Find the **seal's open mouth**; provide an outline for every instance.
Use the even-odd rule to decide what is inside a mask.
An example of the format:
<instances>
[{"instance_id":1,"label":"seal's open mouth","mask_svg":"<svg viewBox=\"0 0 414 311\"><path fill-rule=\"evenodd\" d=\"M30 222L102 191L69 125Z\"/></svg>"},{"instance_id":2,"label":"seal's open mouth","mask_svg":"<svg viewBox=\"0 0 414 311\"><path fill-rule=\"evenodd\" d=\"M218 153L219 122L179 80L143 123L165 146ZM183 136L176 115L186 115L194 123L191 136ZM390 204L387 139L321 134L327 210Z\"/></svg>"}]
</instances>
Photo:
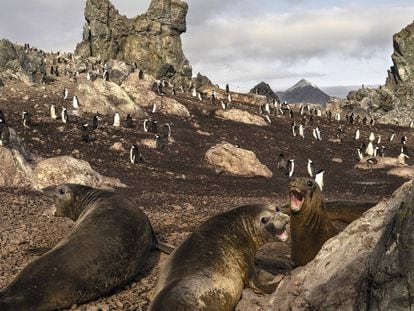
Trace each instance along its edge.
<instances>
[{"instance_id":1,"label":"seal's open mouth","mask_svg":"<svg viewBox=\"0 0 414 311\"><path fill-rule=\"evenodd\" d=\"M288 234L285 228L281 229L275 231L275 235L277 238L278 239L283 242L287 240L288 238Z\"/></svg>"},{"instance_id":2,"label":"seal's open mouth","mask_svg":"<svg viewBox=\"0 0 414 311\"><path fill-rule=\"evenodd\" d=\"M300 211L304 202L304 197L298 190L294 189L289 192L290 198L290 202L291 210L294 211Z\"/></svg>"}]
</instances>

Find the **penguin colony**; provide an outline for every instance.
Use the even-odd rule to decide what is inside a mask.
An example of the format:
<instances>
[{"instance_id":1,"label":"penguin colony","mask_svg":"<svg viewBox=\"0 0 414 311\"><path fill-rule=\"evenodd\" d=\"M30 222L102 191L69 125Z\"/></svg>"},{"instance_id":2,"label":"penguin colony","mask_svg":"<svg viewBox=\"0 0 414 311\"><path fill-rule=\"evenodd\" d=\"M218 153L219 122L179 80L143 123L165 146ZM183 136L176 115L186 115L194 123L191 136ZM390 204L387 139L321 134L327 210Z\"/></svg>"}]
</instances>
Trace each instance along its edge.
<instances>
[{"instance_id":1,"label":"penguin colony","mask_svg":"<svg viewBox=\"0 0 414 311\"><path fill-rule=\"evenodd\" d=\"M277 124L279 118L285 118L290 121L289 139L294 139L298 144L306 142L316 145L321 142L332 138L324 134L324 129L317 123L322 118L326 118L333 127L337 127L335 138L344 143L351 143L355 145L356 154L346 155L357 160L367 159L366 163L372 168L378 163L377 157L384 157L388 153L395 155L396 151L387 146L396 139L400 144L398 151L398 158L404 161L409 158L409 152L407 146L408 137L397 133L390 133L388 137L382 137L376 133L375 120L366 118L361 118L352 114L343 116L337 112L334 118L332 113L328 111L324 113L318 108L314 108L304 105L297 107L290 105L286 102L280 103L274 100L269 100L269 102L259 108L259 112L269 125ZM124 116L117 111L111 117L104 118L97 113L88 120L79 120L71 116L74 110L80 109L82 105L76 95L69 95L69 91L66 87L63 91L63 107L59 108L54 104L50 104L50 119L54 122L70 126L76 125L80 130L80 141L87 144L93 142L93 131L109 127L118 128L123 127L152 135L154 140L157 151L163 151L172 135L171 123L160 124L156 118L157 108L155 104L149 112L151 117L144 120L135 120L131 114ZM324 169L318 166L319 159L309 158L305 163L298 163L295 159L295 150L280 150L278 157L274 156L276 164L281 176L291 178L298 175L298 171L307 173L309 177L314 178L322 191L324 188ZM192 89L192 94L197 100L211 103L224 110L230 109L237 104L232 98L228 84L226 88L227 94L225 100L217 101L215 92L211 94L208 102L209 94L203 94ZM142 148L135 142L130 141L129 164L146 164L141 152ZM0 145L7 147L10 137L5 115L0 110ZM161 95L166 95L168 91L175 97L178 90L185 91L180 88L169 88L161 81L155 91ZM36 119L36 115L24 110L22 116L23 127L27 129L33 125L32 118ZM104 72L102 78L106 80L111 78L107 67ZM92 74L88 72L87 79L91 80ZM72 105L66 103L72 96ZM142 69L138 75L143 76ZM59 72L54 69L54 73Z\"/></svg>"}]
</instances>

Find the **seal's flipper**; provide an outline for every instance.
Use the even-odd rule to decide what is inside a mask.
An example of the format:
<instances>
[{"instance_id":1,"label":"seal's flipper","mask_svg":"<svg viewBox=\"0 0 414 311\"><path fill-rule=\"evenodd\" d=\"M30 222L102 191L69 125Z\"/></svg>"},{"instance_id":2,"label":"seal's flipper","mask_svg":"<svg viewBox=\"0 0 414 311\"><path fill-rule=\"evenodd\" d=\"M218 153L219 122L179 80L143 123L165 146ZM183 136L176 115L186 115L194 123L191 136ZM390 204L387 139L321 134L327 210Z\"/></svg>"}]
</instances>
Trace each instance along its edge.
<instances>
[{"instance_id":1,"label":"seal's flipper","mask_svg":"<svg viewBox=\"0 0 414 311\"><path fill-rule=\"evenodd\" d=\"M250 270L248 282L247 281L246 287L248 287L252 289L256 294L269 294L274 292L278 286L280 282L273 282L265 284L262 283L259 279L257 275L257 273L254 267L253 266Z\"/></svg>"},{"instance_id":2,"label":"seal's flipper","mask_svg":"<svg viewBox=\"0 0 414 311\"><path fill-rule=\"evenodd\" d=\"M155 246L155 248L169 255L174 251L175 247L166 243L162 242L158 240L157 239Z\"/></svg>"},{"instance_id":3,"label":"seal's flipper","mask_svg":"<svg viewBox=\"0 0 414 311\"><path fill-rule=\"evenodd\" d=\"M36 248L29 248L25 251L27 254L41 256L43 255L52 249L52 247L40 247Z\"/></svg>"}]
</instances>

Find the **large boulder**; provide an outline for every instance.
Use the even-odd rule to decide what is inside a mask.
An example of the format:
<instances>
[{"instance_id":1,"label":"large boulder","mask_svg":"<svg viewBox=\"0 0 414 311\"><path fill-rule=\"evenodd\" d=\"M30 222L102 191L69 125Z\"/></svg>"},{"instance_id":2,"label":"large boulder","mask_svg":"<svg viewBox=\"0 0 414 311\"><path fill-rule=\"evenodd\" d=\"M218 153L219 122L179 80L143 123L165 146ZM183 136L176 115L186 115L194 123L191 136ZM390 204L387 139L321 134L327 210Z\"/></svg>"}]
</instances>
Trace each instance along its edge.
<instances>
[{"instance_id":1,"label":"large boulder","mask_svg":"<svg viewBox=\"0 0 414 311\"><path fill-rule=\"evenodd\" d=\"M78 96L80 109L84 112L107 114L112 114L115 112L119 112L122 114L127 114L129 113L133 115L137 118L144 118L146 115L142 108L134 102L125 90L115 83L99 79L92 82L90 81L86 81L79 84L76 91L76 95Z\"/></svg>"},{"instance_id":2,"label":"large boulder","mask_svg":"<svg viewBox=\"0 0 414 311\"><path fill-rule=\"evenodd\" d=\"M153 76L164 73L166 64L169 69L167 73L168 78L173 71L174 80L178 83L188 86L191 80L192 70L182 50L182 45L180 35L186 31L186 15L189 7L186 2L179 0L152 0L148 11L144 14L131 19L121 15L119 13L109 0L86 0L85 15L86 22L83 33L83 41L77 45L75 53L85 58L92 56L107 60L112 59L122 60L130 64L136 63L138 67Z\"/></svg>"},{"instance_id":3,"label":"large boulder","mask_svg":"<svg viewBox=\"0 0 414 311\"><path fill-rule=\"evenodd\" d=\"M241 177L251 177L262 176L267 178L271 178L273 174L266 166L261 163L252 151L239 148L229 143L224 142L213 147L208 150L205 155L205 161L219 173L224 173Z\"/></svg>"},{"instance_id":4,"label":"large boulder","mask_svg":"<svg viewBox=\"0 0 414 311\"><path fill-rule=\"evenodd\" d=\"M69 183L80 184L98 188L102 188L125 187L118 179L102 176L94 170L92 168L88 162L68 156L61 156L59 157L49 158L38 163L34 169L32 180L34 189L39 189L53 185L56 185L64 183Z\"/></svg>"},{"instance_id":5,"label":"large boulder","mask_svg":"<svg viewBox=\"0 0 414 311\"><path fill-rule=\"evenodd\" d=\"M242 123L260 126L266 126L267 124L265 120L261 116L255 115L246 111L238 109L232 109L228 110L217 110L215 114L216 114L216 116L223 119L232 121Z\"/></svg>"},{"instance_id":6,"label":"large boulder","mask_svg":"<svg viewBox=\"0 0 414 311\"><path fill-rule=\"evenodd\" d=\"M408 297L411 297L413 289L413 227L413 215L410 211L414 202L414 184L411 180L398 189L388 201L383 201L368 211L359 219L348 225L343 232L327 241L313 261L302 267L297 268L284 278L274 293L261 297L248 292L242 301L243 311L274 310L369 310L407 310ZM393 231L389 226L400 229ZM384 299L385 305L380 305L383 301L379 299ZM399 244L404 239L404 243Z\"/></svg>"},{"instance_id":7,"label":"large boulder","mask_svg":"<svg viewBox=\"0 0 414 311\"><path fill-rule=\"evenodd\" d=\"M22 154L18 151L14 149L10 149L0 146L0 187L31 187L30 175L31 177L31 168L24 158Z\"/></svg>"},{"instance_id":8,"label":"large boulder","mask_svg":"<svg viewBox=\"0 0 414 311\"><path fill-rule=\"evenodd\" d=\"M355 164L354 168L362 170L380 169L384 169L396 167L405 166L405 164L403 164L397 159L399 158L385 157L375 157L377 163L372 165L367 163L367 160L372 158L367 157L357 162L359 163Z\"/></svg>"},{"instance_id":9,"label":"large boulder","mask_svg":"<svg viewBox=\"0 0 414 311\"><path fill-rule=\"evenodd\" d=\"M136 104L142 107L152 108L155 103L156 107L156 111L168 115L174 115L184 117L189 117L190 114L187 108L174 99L168 97L156 95L151 89L151 83L147 81L140 80L137 75L130 75L126 81L122 84L122 88L129 94Z\"/></svg>"},{"instance_id":10,"label":"large boulder","mask_svg":"<svg viewBox=\"0 0 414 311\"><path fill-rule=\"evenodd\" d=\"M16 78L28 84L35 82L40 82L42 78L46 73L44 59L42 53L36 50L25 50L21 45L14 44L4 38L3 40L0 40L0 74L2 74L9 78Z\"/></svg>"}]
</instances>

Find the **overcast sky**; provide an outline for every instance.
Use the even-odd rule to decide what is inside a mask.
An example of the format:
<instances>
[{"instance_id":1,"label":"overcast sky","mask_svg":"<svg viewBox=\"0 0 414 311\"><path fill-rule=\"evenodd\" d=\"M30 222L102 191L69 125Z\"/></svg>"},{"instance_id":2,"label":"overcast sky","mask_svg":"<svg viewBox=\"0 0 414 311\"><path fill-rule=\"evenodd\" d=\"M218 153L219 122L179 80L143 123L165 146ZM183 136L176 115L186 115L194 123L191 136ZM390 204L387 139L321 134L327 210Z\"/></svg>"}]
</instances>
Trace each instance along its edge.
<instances>
[{"instance_id":1,"label":"overcast sky","mask_svg":"<svg viewBox=\"0 0 414 311\"><path fill-rule=\"evenodd\" d=\"M247 90L262 81L268 82L275 90L285 89L304 77L320 86L358 85L365 84L384 84L387 70L391 66L392 35L414 20L414 0L365 0L361 1L301 0L189 0L189 11L187 19L187 32L182 36L184 52L193 67L193 74L200 72L208 76L212 81L221 85L228 83L235 88L239 85L242 90ZM0 38L7 38L12 41L27 42L44 49L72 51L82 36L84 0L0 0ZM144 13L149 6L150 0L111 0L121 13L131 17Z\"/></svg>"}]
</instances>

